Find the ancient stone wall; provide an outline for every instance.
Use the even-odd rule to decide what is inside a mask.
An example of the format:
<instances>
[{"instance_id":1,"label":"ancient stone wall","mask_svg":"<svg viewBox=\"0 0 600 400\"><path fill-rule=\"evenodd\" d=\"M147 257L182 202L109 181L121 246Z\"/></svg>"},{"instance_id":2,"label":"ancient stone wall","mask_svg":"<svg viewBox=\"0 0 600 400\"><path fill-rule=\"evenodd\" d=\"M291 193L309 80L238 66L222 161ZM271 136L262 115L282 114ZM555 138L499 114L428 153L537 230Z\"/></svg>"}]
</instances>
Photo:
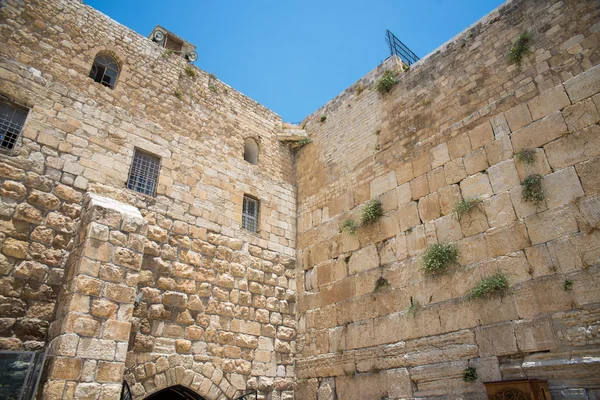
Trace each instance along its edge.
<instances>
[{"instance_id":1,"label":"ancient stone wall","mask_svg":"<svg viewBox=\"0 0 600 400\"><path fill-rule=\"evenodd\" d=\"M195 389L209 399L229 397L255 387L275 398L291 398L294 370L292 354L295 347L295 190L292 180L292 152L275 138L282 118L199 69L187 67L189 63L78 1L18 1L8 0L0 10L0 94L31 109L24 131L15 151L0 153L1 200L0 205L0 349L35 349L44 346L51 338L81 338L75 350L52 345L47 398L118 398L115 388L124 373L137 399L178 382ZM74 250L90 226L80 220L86 192L113 199L138 209L146 224L140 232L102 222L92 234L100 247L88 253ZM125 189L135 147L162 157L156 198ZM100 51L113 55L122 69L114 91L88 78L93 60ZM258 234L241 229L242 198L245 193L260 200ZM117 338L103 338L109 319L134 326L125 358L120 330ZM258 166L243 161L244 140L249 137L258 140L260 152ZM129 249L141 263L138 271L132 272L120 257L120 249ZM93 287L79 287L64 271L67 264ZM111 357L102 352L103 339L119 347ZM107 375L107 363L114 363L118 372ZM111 290L118 286L126 292L123 296ZM49 323L56 319L55 328L48 334ZM77 305L72 293L79 293Z\"/></svg>"},{"instance_id":2,"label":"ancient stone wall","mask_svg":"<svg viewBox=\"0 0 600 400\"><path fill-rule=\"evenodd\" d=\"M594 398L600 386L600 359L598 323L600 297L599 175L600 171L600 12L598 2L581 0L549 1L519 0L505 4L403 73L393 57L305 120L312 143L300 149L295 164L298 187L298 329L297 396L303 399L368 399L443 396L485 399L484 381L529 377L549 379L553 397ZM434 244L457 244L459 261L442 274L424 274L423 253ZM509 292L480 299L470 299L468 294L480 281L501 271L508 277ZM373 224L359 226L355 235L343 230L345 220L359 221L367 201L380 199L384 215ZM541 175L545 199L537 205L523 200L521 182L535 173ZM508 52L521 34L530 33L530 51L519 65L509 62ZM398 83L388 94L379 94L374 87L385 69L399 72ZM458 201L479 199L471 210L459 218L453 211ZM463 375L469 366L477 370L476 382L464 382ZM529 149L533 165L515 155Z\"/></svg>"}]
</instances>

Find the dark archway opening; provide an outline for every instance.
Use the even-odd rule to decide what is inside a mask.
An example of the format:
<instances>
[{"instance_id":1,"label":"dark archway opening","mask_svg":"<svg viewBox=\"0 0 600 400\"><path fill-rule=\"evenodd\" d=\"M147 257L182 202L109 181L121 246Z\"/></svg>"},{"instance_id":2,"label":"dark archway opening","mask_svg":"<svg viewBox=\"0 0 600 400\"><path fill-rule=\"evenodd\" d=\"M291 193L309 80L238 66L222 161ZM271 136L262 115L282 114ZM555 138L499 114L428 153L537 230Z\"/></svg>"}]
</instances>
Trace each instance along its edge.
<instances>
[{"instance_id":1,"label":"dark archway opening","mask_svg":"<svg viewBox=\"0 0 600 400\"><path fill-rule=\"evenodd\" d=\"M176 400L180 399L193 400L206 400L196 393L191 390L180 385L176 385L159 391L145 398L145 400Z\"/></svg>"}]
</instances>

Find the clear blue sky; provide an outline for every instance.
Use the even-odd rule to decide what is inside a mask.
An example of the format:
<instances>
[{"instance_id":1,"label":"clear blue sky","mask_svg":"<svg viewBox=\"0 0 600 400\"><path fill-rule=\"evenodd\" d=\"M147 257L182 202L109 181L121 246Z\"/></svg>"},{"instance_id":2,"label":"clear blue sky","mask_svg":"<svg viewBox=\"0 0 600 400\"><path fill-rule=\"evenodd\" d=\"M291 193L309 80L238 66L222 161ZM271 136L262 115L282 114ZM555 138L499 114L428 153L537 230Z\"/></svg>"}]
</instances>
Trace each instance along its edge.
<instances>
[{"instance_id":1,"label":"clear blue sky","mask_svg":"<svg viewBox=\"0 0 600 400\"><path fill-rule=\"evenodd\" d=\"M88 4L144 36L148 35L156 25L161 25L196 46L199 57L195 64L200 68L216 75L219 79L281 115L284 121L298 122L337 95L387 58L389 54L384 35L388 28L421 58L426 55L501 4L501 0L288 0L225 1L187 0L83 0Z\"/></svg>"}]
</instances>

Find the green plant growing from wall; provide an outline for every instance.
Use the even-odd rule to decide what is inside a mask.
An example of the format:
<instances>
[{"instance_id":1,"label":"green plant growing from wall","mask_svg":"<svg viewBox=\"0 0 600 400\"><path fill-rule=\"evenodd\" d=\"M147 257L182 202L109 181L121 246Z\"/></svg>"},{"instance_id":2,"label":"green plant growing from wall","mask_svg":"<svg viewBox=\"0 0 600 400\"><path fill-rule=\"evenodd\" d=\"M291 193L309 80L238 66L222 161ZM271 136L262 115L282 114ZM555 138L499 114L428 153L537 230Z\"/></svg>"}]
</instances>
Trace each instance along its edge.
<instances>
[{"instance_id":1,"label":"green plant growing from wall","mask_svg":"<svg viewBox=\"0 0 600 400\"><path fill-rule=\"evenodd\" d=\"M434 274L442 272L452 265L456 263L458 258L458 247L454 244L434 244L426 249L423 256L423 269L426 274Z\"/></svg>"},{"instance_id":2,"label":"green plant growing from wall","mask_svg":"<svg viewBox=\"0 0 600 400\"><path fill-rule=\"evenodd\" d=\"M398 82L394 73L390 70L386 70L382 75L377 82L375 86L376 90L381 94L389 93L392 89Z\"/></svg>"},{"instance_id":3,"label":"green plant growing from wall","mask_svg":"<svg viewBox=\"0 0 600 400\"><path fill-rule=\"evenodd\" d=\"M476 369L472 367L467 367L463 372L463 381L468 382L472 382L476 381L478 377Z\"/></svg>"},{"instance_id":4,"label":"green plant growing from wall","mask_svg":"<svg viewBox=\"0 0 600 400\"><path fill-rule=\"evenodd\" d=\"M174 96L180 100L184 99L183 98L183 92L179 89L175 89L174 92Z\"/></svg>"},{"instance_id":5,"label":"green plant growing from wall","mask_svg":"<svg viewBox=\"0 0 600 400\"><path fill-rule=\"evenodd\" d=\"M186 65L185 69L184 70L187 76L192 78L196 77L196 72L194 68L190 65Z\"/></svg>"},{"instance_id":6,"label":"green plant growing from wall","mask_svg":"<svg viewBox=\"0 0 600 400\"><path fill-rule=\"evenodd\" d=\"M401 70L404 72L406 72L410 71L410 65L403 63L402 62Z\"/></svg>"},{"instance_id":7,"label":"green plant growing from wall","mask_svg":"<svg viewBox=\"0 0 600 400\"><path fill-rule=\"evenodd\" d=\"M377 292L386 288L390 286L389 282L385 279L386 278L381 277L376 281L375 286L373 292Z\"/></svg>"},{"instance_id":8,"label":"green plant growing from wall","mask_svg":"<svg viewBox=\"0 0 600 400\"><path fill-rule=\"evenodd\" d=\"M407 315L414 317L416 314L419 306L418 302L414 301L412 295L410 298L410 302L411 304L407 310Z\"/></svg>"},{"instance_id":9,"label":"green plant growing from wall","mask_svg":"<svg viewBox=\"0 0 600 400\"><path fill-rule=\"evenodd\" d=\"M359 226L358 225L354 220L350 219L345 219L347 220L344 220L342 230L347 233L351 235L357 234L356 233Z\"/></svg>"},{"instance_id":10,"label":"green plant growing from wall","mask_svg":"<svg viewBox=\"0 0 600 400\"><path fill-rule=\"evenodd\" d=\"M521 184L522 188L521 194L524 201L533 202L537 207L545 198L545 194L542 187L542 183L543 177L538 174L534 174L527 177L523 180Z\"/></svg>"},{"instance_id":11,"label":"green plant growing from wall","mask_svg":"<svg viewBox=\"0 0 600 400\"><path fill-rule=\"evenodd\" d=\"M320 122L322 123L326 121L327 117L326 115L322 115L320 118Z\"/></svg>"},{"instance_id":12,"label":"green plant growing from wall","mask_svg":"<svg viewBox=\"0 0 600 400\"><path fill-rule=\"evenodd\" d=\"M470 212L474 207L480 205L481 201L478 197L473 199L464 199L459 201L455 204L453 212L456 218L460 221L461 217Z\"/></svg>"},{"instance_id":13,"label":"green plant growing from wall","mask_svg":"<svg viewBox=\"0 0 600 400\"><path fill-rule=\"evenodd\" d=\"M299 139L297 143L300 146L304 146L309 144L313 142L312 141L310 138L306 137Z\"/></svg>"},{"instance_id":14,"label":"green plant growing from wall","mask_svg":"<svg viewBox=\"0 0 600 400\"><path fill-rule=\"evenodd\" d=\"M173 53L174 55L174 51L169 49L168 49L164 51L161 56L164 58L167 58L170 57Z\"/></svg>"},{"instance_id":15,"label":"green plant growing from wall","mask_svg":"<svg viewBox=\"0 0 600 400\"><path fill-rule=\"evenodd\" d=\"M361 218L361 222L360 220L361 225L367 225L375 222L383 215L383 211L381 202L377 199L367 202L362 211Z\"/></svg>"},{"instance_id":16,"label":"green plant growing from wall","mask_svg":"<svg viewBox=\"0 0 600 400\"><path fill-rule=\"evenodd\" d=\"M531 165L535 164L535 153L533 150L529 149L523 149L515 154L515 160L522 163L529 165Z\"/></svg>"},{"instance_id":17,"label":"green plant growing from wall","mask_svg":"<svg viewBox=\"0 0 600 400\"><path fill-rule=\"evenodd\" d=\"M564 291L570 291L572 288L574 283L573 280L569 279L566 279L563 284L563 287Z\"/></svg>"},{"instance_id":18,"label":"green plant growing from wall","mask_svg":"<svg viewBox=\"0 0 600 400\"><path fill-rule=\"evenodd\" d=\"M509 60L519 66L522 64L523 56L529 54L530 52L529 46L531 41L531 35L527 32L523 32L519 37L512 47L510 48L509 53Z\"/></svg>"},{"instance_id":19,"label":"green plant growing from wall","mask_svg":"<svg viewBox=\"0 0 600 400\"><path fill-rule=\"evenodd\" d=\"M486 298L496 294L502 295L508 292L509 286L508 279L505 273L501 271L499 271L490 277L482 278L478 285L471 289L467 295L467 297L473 299L482 298Z\"/></svg>"},{"instance_id":20,"label":"green plant growing from wall","mask_svg":"<svg viewBox=\"0 0 600 400\"><path fill-rule=\"evenodd\" d=\"M356 86L356 87L354 91L357 96L360 96L365 89L365 88L364 84L360 83Z\"/></svg>"},{"instance_id":21,"label":"green plant growing from wall","mask_svg":"<svg viewBox=\"0 0 600 400\"><path fill-rule=\"evenodd\" d=\"M217 87L213 84L209 84L208 87L212 92L217 92Z\"/></svg>"}]
</instances>

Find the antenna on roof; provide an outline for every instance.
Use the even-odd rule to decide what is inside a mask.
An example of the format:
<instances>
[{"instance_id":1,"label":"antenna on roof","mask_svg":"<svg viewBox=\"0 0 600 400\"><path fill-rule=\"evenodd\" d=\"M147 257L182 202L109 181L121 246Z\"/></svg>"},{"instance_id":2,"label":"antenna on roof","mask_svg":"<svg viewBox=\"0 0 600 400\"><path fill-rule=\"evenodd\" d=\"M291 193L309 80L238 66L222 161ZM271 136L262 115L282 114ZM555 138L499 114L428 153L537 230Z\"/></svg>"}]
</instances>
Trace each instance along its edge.
<instances>
[{"instance_id":1,"label":"antenna on roof","mask_svg":"<svg viewBox=\"0 0 600 400\"><path fill-rule=\"evenodd\" d=\"M421 59L398 39L390 30L386 30L386 41L390 50L390 55L395 55L399 57L405 64L411 65Z\"/></svg>"}]
</instances>

